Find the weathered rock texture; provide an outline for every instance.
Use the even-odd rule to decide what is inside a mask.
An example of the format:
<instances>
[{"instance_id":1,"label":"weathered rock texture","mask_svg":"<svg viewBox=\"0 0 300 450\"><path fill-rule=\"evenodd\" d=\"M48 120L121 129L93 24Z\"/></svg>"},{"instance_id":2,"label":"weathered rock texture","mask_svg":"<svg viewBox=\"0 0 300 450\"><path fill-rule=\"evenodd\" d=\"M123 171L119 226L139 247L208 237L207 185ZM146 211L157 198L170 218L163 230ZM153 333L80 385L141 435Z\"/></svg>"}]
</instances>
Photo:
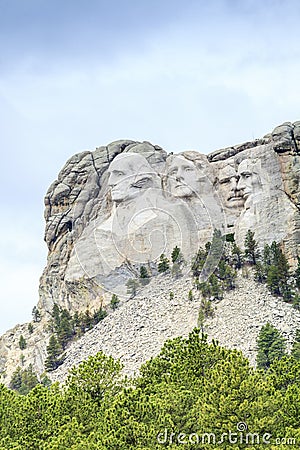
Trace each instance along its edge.
<instances>
[{"instance_id":1,"label":"weathered rock texture","mask_svg":"<svg viewBox=\"0 0 300 450\"><path fill-rule=\"evenodd\" d=\"M145 265L155 276L160 253L169 255L175 244L181 248L187 262L200 246L211 239L214 227L225 233L234 233L237 242L242 248L247 230L252 228L261 247L274 240L281 243L292 265L299 254L300 234L300 122L283 124L261 139L224 149L205 155L192 151L169 155L161 148L146 142L120 141L75 155L68 161L45 196L45 238L49 251L47 265L40 279L40 298L38 307L42 315L41 323L34 324L34 332L29 334L26 324L9 331L0 340L0 369L7 380L20 361L21 353L18 344L21 333L28 341L27 349L23 351L25 368L30 362L39 373L43 372L48 339L47 322L54 303L73 312L79 310L92 309L108 303L113 293L117 293L125 307L110 315L96 329L103 327L98 348L108 349L111 344L107 338L116 320L133 322L132 333L125 338L135 340L133 330L142 322L137 312L144 308L153 332L149 342L157 338L159 345L150 345L145 357L155 353L165 338L188 332L195 323L197 304L179 306L172 326L164 333L154 325L156 320L147 309L151 296L155 294L153 282L149 286L145 299L128 300L125 282L138 276L140 266ZM116 346L117 355L123 353L132 361L126 350L128 343ZM176 288L188 282L188 274L184 275ZM142 362L144 351L142 347L135 360ZM167 321L167 308L160 312ZM130 306L131 316L122 316Z\"/></svg>"}]
</instances>

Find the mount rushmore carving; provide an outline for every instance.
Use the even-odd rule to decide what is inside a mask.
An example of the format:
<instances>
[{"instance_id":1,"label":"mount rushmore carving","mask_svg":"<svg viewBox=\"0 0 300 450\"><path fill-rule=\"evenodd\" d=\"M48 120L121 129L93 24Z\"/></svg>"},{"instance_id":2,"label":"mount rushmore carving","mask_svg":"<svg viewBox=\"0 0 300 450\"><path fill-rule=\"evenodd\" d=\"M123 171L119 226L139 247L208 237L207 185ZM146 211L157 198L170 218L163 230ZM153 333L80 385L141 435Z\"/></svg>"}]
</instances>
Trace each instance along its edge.
<instances>
[{"instance_id":1,"label":"mount rushmore carving","mask_svg":"<svg viewBox=\"0 0 300 450\"><path fill-rule=\"evenodd\" d=\"M275 240L281 244L291 263L295 262L300 251L299 220L300 122L283 124L261 139L217 151L207 155L194 151L187 151L169 155L160 147L146 142L118 141L90 152L79 153L69 160L47 192L45 203L46 232L45 237L49 250L48 264L41 279L40 288L40 307L50 311L54 300L65 307L79 307L86 295L87 301L91 304L107 291L124 295L126 281L136 275L139 264L148 265L150 269L162 253L169 255L176 244L180 247L186 260L192 257L200 246L211 240L214 229L220 229L223 235L233 233L237 243L242 249L248 228L253 230L261 248Z\"/></svg>"}]
</instances>

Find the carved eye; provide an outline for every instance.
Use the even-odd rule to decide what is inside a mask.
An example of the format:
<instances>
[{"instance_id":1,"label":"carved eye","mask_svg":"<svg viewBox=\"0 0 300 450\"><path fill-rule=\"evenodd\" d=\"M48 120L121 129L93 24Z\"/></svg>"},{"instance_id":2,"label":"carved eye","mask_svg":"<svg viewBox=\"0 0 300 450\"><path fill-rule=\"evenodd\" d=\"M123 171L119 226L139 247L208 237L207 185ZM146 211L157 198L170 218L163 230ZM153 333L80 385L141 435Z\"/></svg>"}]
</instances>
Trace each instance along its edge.
<instances>
[{"instance_id":1,"label":"carved eye","mask_svg":"<svg viewBox=\"0 0 300 450\"><path fill-rule=\"evenodd\" d=\"M176 175L177 171L178 170L174 169L169 172L169 176L172 176Z\"/></svg>"},{"instance_id":2,"label":"carved eye","mask_svg":"<svg viewBox=\"0 0 300 450\"><path fill-rule=\"evenodd\" d=\"M230 179L226 178L227 179L222 179L218 182L221 184L225 184L229 183Z\"/></svg>"},{"instance_id":3,"label":"carved eye","mask_svg":"<svg viewBox=\"0 0 300 450\"><path fill-rule=\"evenodd\" d=\"M118 177L124 176L124 172L120 171L116 171L115 170L114 175Z\"/></svg>"},{"instance_id":4,"label":"carved eye","mask_svg":"<svg viewBox=\"0 0 300 450\"><path fill-rule=\"evenodd\" d=\"M190 167L186 167L185 170L186 172L190 172L194 170Z\"/></svg>"}]
</instances>

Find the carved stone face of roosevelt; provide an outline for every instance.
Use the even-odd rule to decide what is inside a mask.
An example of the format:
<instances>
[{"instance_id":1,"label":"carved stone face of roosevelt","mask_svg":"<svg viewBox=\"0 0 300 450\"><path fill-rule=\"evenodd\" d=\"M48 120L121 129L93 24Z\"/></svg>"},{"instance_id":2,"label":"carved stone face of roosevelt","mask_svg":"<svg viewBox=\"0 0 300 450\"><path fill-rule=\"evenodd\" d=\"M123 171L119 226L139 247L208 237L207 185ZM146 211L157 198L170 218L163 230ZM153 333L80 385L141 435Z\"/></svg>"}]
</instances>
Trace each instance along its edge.
<instances>
[{"instance_id":1,"label":"carved stone face of roosevelt","mask_svg":"<svg viewBox=\"0 0 300 450\"><path fill-rule=\"evenodd\" d=\"M239 175L238 187L244 200L248 199L251 195L256 193L260 191L262 187L262 184L259 172L259 167L258 169L257 164L249 159L245 159L245 160L241 162L238 168L238 177Z\"/></svg>"},{"instance_id":2,"label":"carved stone face of roosevelt","mask_svg":"<svg viewBox=\"0 0 300 450\"><path fill-rule=\"evenodd\" d=\"M125 153L117 156L110 165L108 171L109 175L108 184L110 188L111 196L112 200L116 203L131 200L139 196L145 189L153 186L154 180L156 175L146 159L141 155L133 153Z\"/></svg>"},{"instance_id":3,"label":"carved stone face of roosevelt","mask_svg":"<svg viewBox=\"0 0 300 450\"><path fill-rule=\"evenodd\" d=\"M219 177L218 189L221 196L227 208L239 208L243 207L245 201L241 194L241 192L238 188L238 174L233 166L229 165L220 170Z\"/></svg>"},{"instance_id":4,"label":"carved stone face of roosevelt","mask_svg":"<svg viewBox=\"0 0 300 450\"><path fill-rule=\"evenodd\" d=\"M180 198L197 196L197 192L199 191L199 178L200 174L194 163L182 156L174 156L167 170L167 186L168 190L174 197L178 197Z\"/></svg>"}]
</instances>

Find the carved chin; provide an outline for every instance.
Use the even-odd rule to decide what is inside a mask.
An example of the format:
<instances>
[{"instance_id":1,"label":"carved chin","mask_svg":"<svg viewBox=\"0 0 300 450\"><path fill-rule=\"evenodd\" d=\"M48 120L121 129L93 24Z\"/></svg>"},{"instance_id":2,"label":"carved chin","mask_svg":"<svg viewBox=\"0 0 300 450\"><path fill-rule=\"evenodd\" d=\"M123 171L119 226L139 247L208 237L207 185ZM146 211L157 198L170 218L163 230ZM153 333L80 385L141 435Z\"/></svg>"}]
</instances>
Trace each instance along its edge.
<instances>
[{"instance_id":1,"label":"carved chin","mask_svg":"<svg viewBox=\"0 0 300 450\"><path fill-rule=\"evenodd\" d=\"M177 185L179 186L175 186L172 190L172 194L176 197L189 197L194 195L194 192L187 186L181 185Z\"/></svg>"}]
</instances>

